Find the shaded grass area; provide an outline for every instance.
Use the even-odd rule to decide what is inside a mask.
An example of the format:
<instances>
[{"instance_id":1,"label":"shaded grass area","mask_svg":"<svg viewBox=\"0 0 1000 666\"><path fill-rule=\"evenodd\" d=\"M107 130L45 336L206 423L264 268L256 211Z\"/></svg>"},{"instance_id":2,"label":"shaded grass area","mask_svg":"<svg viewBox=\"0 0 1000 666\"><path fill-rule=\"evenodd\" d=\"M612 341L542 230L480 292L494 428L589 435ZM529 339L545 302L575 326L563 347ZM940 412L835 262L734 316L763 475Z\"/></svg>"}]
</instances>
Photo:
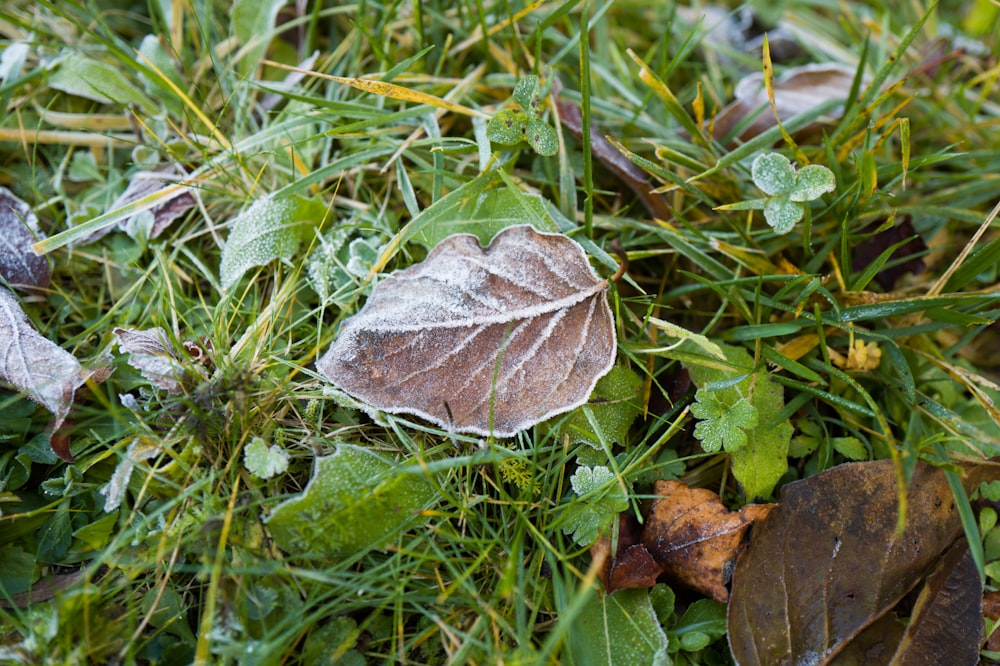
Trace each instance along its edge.
<instances>
[{"instance_id":1,"label":"shaded grass area","mask_svg":"<svg viewBox=\"0 0 1000 666\"><path fill-rule=\"evenodd\" d=\"M661 349L677 341L649 323L652 316L744 349L785 388L784 419L797 428L783 484L847 460L835 443L853 437L865 459L896 458L905 472L919 459L980 460L1000 452L997 418L997 241L991 215L1000 182L997 16L987 5L859 4L788 3L782 15L762 13L759 20L797 35L801 49L774 69L832 60L863 72L840 117L805 135L797 133L810 114L771 130L741 143L715 139L701 126L730 100L737 80L762 68L761 53L726 44L682 7L636 3L365 3L276 9L276 23L254 3L159 4L14 2L5 11L1 184L32 204L50 237L75 228L51 246L51 289L21 299L40 332L90 365L112 364L112 377L80 392L71 419L72 466L49 454L45 412L11 391L0 394L0 633L4 658L29 663L366 663L571 663L574 620L597 593L591 559L567 527L590 498L574 495L569 480L579 464L609 466L636 507L658 475L717 490L733 506L746 501L723 453L706 454L692 434L688 392L679 363ZM501 441L454 436L413 419L386 415L382 424L330 395L314 366L344 318L360 309L376 275L426 257L426 243L390 243L417 215L490 168L503 171L486 186L540 194L608 276L611 252L628 257L628 276L608 291L619 334L619 361L642 377L641 414L620 442L581 446L557 423ZM354 443L425 471L437 498L422 509L422 523L343 558L282 552L264 522L279 502L307 487L315 460L340 442ZM267 261L224 290L218 272L232 219L263 195L310 197L327 210L286 260ZM837 190L812 203L791 234L777 235L752 211L719 211L717 207L760 197L749 170L753 157L770 149L833 170ZM515 83L530 72L582 112L581 140L556 119L555 97L544 97L544 117L560 139L556 156L488 143L485 119L509 105ZM135 172L176 164L197 205L154 239L141 221L90 244L63 245L127 217L108 210ZM157 390L115 350L113 328L164 328L174 342L196 341L210 360L177 395ZM588 148L594 134L613 138L658 188L660 216ZM699 599L678 589L677 609L660 617L677 663L728 663L723 635L682 650L683 610ZM290 83L287 70L317 53L305 68L337 77L387 82L461 106L453 109L309 75ZM136 440L161 451L135 467L119 507L106 511L104 489ZM265 480L246 469L243 452L258 437L289 455L288 471ZM924 246L858 258L880 230L907 217ZM875 344L882 356L877 369L838 364L858 342ZM880 272L919 259L925 268L878 282ZM330 252L320 269L309 259Z\"/></svg>"}]
</instances>

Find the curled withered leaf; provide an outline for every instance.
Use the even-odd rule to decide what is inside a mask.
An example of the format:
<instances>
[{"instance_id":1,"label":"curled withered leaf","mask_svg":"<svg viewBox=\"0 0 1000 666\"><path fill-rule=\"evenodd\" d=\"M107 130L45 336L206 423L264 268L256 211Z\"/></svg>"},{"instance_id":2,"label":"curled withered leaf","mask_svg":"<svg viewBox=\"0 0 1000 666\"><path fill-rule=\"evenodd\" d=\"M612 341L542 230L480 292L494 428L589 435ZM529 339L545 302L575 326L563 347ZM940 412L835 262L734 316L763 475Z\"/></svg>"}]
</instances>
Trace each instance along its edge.
<instances>
[{"instance_id":1,"label":"curled withered leaf","mask_svg":"<svg viewBox=\"0 0 1000 666\"><path fill-rule=\"evenodd\" d=\"M655 585L659 576L663 571L663 567L657 563L641 540L641 528L635 515L631 511L618 514L619 526L616 551L612 553L612 541L608 534L603 534L591 547L590 551L593 561L600 562L599 575L605 590L609 594L619 589L640 588L650 588Z\"/></svg>"},{"instance_id":2,"label":"curled withered leaf","mask_svg":"<svg viewBox=\"0 0 1000 666\"><path fill-rule=\"evenodd\" d=\"M472 234L457 234L444 239L422 263L395 273L376 286L362 311L345 321L332 345L316 364L321 372L342 390L380 411L415 414L452 431L508 437L545 419L584 404L600 377L609 371L615 359L616 339L612 316L604 295L607 284L594 273L581 247L565 235L539 232L525 224L501 230L485 249Z\"/></svg>"},{"instance_id":3,"label":"curled withered leaf","mask_svg":"<svg viewBox=\"0 0 1000 666\"><path fill-rule=\"evenodd\" d=\"M142 225L148 238L156 238L173 222L197 204L188 188L182 188L164 196L162 201L147 211L126 217L119 222L117 227L134 235L134 228ZM125 190L112 204L108 211L117 210L158 192L177 180L173 167L166 165L151 171L133 173ZM79 242L80 245L94 242L111 231L113 227L105 227Z\"/></svg>"},{"instance_id":4,"label":"curled withered leaf","mask_svg":"<svg viewBox=\"0 0 1000 666\"><path fill-rule=\"evenodd\" d=\"M183 392L184 383L193 379L191 375L192 364L183 364L181 356L162 328L157 327L144 330L116 328L112 331L118 339L121 352L129 354L129 364L138 370L143 377L156 387L175 395Z\"/></svg>"},{"instance_id":5,"label":"curled withered leaf","mask_svg":"<svg viewBox=\"0 0 1000 666\"><path fill-rule=\"evenodd\" d=\"M38 333L25 314L17 300L9 290L0 287L0 380L10 384L53 413L54 419L50 426L52 433L60 428L69 412L76 390L86 381L88 374L74 356Z\"/></svg>"},{"instance_id":6,"label":"curled withered leaf","mask_svg":"<svg viewBox=\"0 0 1000 666\"><path fill-rule=\"evenodd\" d=\"M0 274L11 286L43 289L50 284L50 268L45 258L34 253L31 248L32 244L43 237L40 231L37 218L28 205L5 188L0 187Z\"/></svg>"},{"instance_id":7,"label":"curled withered leaf","mask_svg":"<svg viewBox=\"0 0 1000 666\"><path fill-rule=\"evenodd\" d=\"M855 75L855 71L839 64L813 64L790 69L774 82L775 107L782 122L831 100L847 100ZM741 130L739 140L746 141L777 125L774 114L768 107L769 102L762 74L758 72L743 78L737 83L734 93L734 101L723 108L715 118L712 130L714 138L723 139L750 116L756 115L751 123ZM815 123L799 131L804 132L817 125ZM830 117L839 116L840 111L832 111Z\"/></svg>"}]
</instances>

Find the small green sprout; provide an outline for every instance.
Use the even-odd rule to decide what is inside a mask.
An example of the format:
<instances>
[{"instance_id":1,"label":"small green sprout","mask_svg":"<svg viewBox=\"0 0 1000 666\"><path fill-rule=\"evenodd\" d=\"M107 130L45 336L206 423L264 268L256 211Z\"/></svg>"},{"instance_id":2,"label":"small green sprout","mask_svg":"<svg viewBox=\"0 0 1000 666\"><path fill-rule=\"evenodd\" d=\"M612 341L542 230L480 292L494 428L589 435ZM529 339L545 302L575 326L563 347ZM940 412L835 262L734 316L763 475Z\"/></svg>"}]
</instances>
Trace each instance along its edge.
<instances>
[{"instance_id":1,"label":"small green sprout","mask_svg":"<svg viewBox=\"0 0 1000 666\"><path fill-rule=\"evenodd\" d=\"M503 145L515 145L525 140L538 155L551 156L558 152L558 141L554 130L541 118L542 100L538 76L529 75L520 79L514 89L511 97L516 106L498 111L487 125L487 136L491 141Z\"/></svg>"},{"instance_id":2,"label":"small green sprout","mask_svg":"<svg viewBox=\"0 0 1000 666\"><path fill-rule=\"evenodd\" d=\"M601 532L609 528L617 515L628 508L628 498L621 489L613 472L607 466L598 466L592 467L580 466L570 480L574 492L581 500L571 506L562 530L566 534L572 534L575 542L583 546L589 546L596 542Z\"/></svg>"},{"instance_id":3,"label":"small green sprout","mask_svg":"<svg viewBox=\"0 0 1000 666\"><path fill-rule=\"evenodd\" d=\"M826 167L819 165L808 165L796 171L786 156L776 153L766 153L758 156L751 165L751 172L754 184L768 196L763 198L745 201L718 207L717 210L763 210L766 221L778 234L787 234L803 216L805 210L804 203L817 199L825 193L834 191L836 184L834 174Z\"/></svg>"}]
</instances>

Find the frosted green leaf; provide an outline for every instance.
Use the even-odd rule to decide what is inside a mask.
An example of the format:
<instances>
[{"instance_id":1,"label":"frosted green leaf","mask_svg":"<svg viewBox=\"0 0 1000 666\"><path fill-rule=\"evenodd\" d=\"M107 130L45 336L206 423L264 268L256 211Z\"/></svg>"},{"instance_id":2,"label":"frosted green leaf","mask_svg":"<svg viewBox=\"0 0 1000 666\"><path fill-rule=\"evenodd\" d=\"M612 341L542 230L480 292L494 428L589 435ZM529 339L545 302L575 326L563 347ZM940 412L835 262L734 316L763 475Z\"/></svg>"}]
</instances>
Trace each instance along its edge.
<instances>
[{"instance_id":1,"label":"frosted green leaf","mask_svg":"<svg viewBox=\"0 0 1000 666\"><path fill-rule=\"evenodd\" d=\"M487 123L487 138L492 142L507 146L516 144L524 140L529 118L527 114L522 111L514 109L504 109L497 112Z\"/></svg>"},{"instance_id":2,"label":"frosted green leaf","mask_svg":"<svg viewBox=\"0 0 1000 666\"><path fill-rule=\"evenodd\" d=\"M320 238L320 244L309 258L308 270L310 283L323 301L330 301L341 306L349 304L376 262L381 251L385 244L377 237L359 237L349 240L349 229L338 228Z\"/></svg>"},{"instance_id":3,"label":"frosted green leaf","mask_svg":"<svg viewBox=\"0 0 1000 666\"><path fill-rule=\"evenodd\" d=\"M628 499L622 491L614 474L605 466L588 467L581 465L570 479L571 485L576 495L581 498L569 506L562 530L566 534L572 534L575 542L582 546L589 546L596 542L601 532L609 528L619 513L628 508Z\"/></svg>"},{"instance_id":4,"label":"frosted green leaf","mask_svg":"<svg viewBox=\"0 0 1000 666\"><path fill-rule=\"evenodd\" d=\"M790 200L797 202L805 202L817 199L825 193L831 192L836 189L836 181L833 172L829 169L820 165L808 165L797 171L795 183L790 193Z\"/></svg>"},{"instance_id":5,"label":"frosted green leaf","mask_svg":"<svg viewBox=\"0 0 1000 666\"><path fill-rule=\"evenodd\" d=\"M541 107L541 99L538 78L532 74L519 80L512 94L512 99L519 108L503 109L497 112L487 125L486 134L490 140L501 145L515 145L525 140L538 155L551 156L558 152L558 140L555 131L540 117Z\"/></svg>"},{"instance_id":6,"label":"frosted green leaf","mask_svg":"<svg viewBox=\"0 0 1000 666\"><path fill-rule=\"evenodd\" d=\"M746 431L754 428L758 421L757 411L747 398L741 398L731 404L722 401L714 391L699 389L696 394L696 401L691 408L692 415L701 420L695 427L694 436L701 441L704 449L708 452L716 452L721 448L731 453L745 446L748 440Z\"/></svg>"},{"instance_id":7,"label":"frosted green leaf","mask_svg":"<svg viewBox=\"0 0 1000 666\"><path fill-rule=\"evenodd\" d=\"M364 666L366 662L362 654L354 647L362 633L355 620L348 616L340 616L315 625L305 642L302 654L303 663L312 664L336 664L344 666Z\"/></svg>"},{"instance_id":8,"label":"frosted green leaf","mask_svg":"<svg viewBox=\"0 0 1000 666\"><path fill-rule=\"evenodd\" d=\"M681 650L692 652L702 649L726 635L726 605L711 599L700 599L691 604L685 611L681 617L671 628L671 634L678 636Z\"/></svg>"},{"instance_id":9,"label":"frosted green leaf","mask_svg":"<svg viewBox=\"0 0 1000 666\"><path fill-rule=\"evenodd\" d=\"M516 103L526 112L532 115L537 116L540 111L541 104L539 78L534 75L527 75L518 80L512 93L512 99Z\"/></svg>"},{"instance_id":10,"label":"frosted green leaf","mask_svg":"<svg viewBox=\"0 0 1000 666\"><path fill-rule=\"evenodd\" d=\"M276 259L289 260L293 258L303 240L314 226L321 222L326 212L325 206L319 200L296 197L285 197L278 199L264 196L231 221L230 235L223 249L220 271L220 278L224 289L229 289L251 268L265 265Z\"/></svg>"},{"instance_id":11,"label":"frosted green leaf","mask_svg":"<svg viewBox=\"0 0 1000 666\"><path fill-rule=\"evenodd\" d=\"M627 589L608 594L593 594L580 613L573 621L573 628L567 635L570 663L576 666L633 666L637 665L666 666L671 663L668 654L668 638L656 616L647 589Z\"/></svg>"},{"instance_id":12,"label":"frosted green leaf","mask_svg":"<svg viewBox=\"0 0 1000 666\"><path fill-rule=\"evenodd\" d=\"M589 493L598 491L604 486L615 482L615 475L605 466L598 466L591 468L583 466L577 469L571 478L571 485L577 496L582 497Z\"/></svg>"},{"instance_id":13,"label":"frosted green leaf","mask_svg":"<svg viewBox=\"0 0 1000 666\"><path fill-rule=\"evenodd\" d=\"M138 50L142 60L151 63L167 79L181 90L186 90L188 86L184 79L177 70L176 62L160 40L154 35L145 35ZM171 114L178 116L184 115L184 105L174 90L169 87L158 74L146 74L144 70L138 73L144 82L144 89L146 93L161 101ZM160 157L157 153L157 163Z\"/></svg>"},{"instance_id":14,"label":"frosted green leaf","mask_svg":"<svg viewBox=\"0 0 1000 666\"><path fill-rule=\"evenodd\" d=\"M795 458L803 458L813 453L818 447L821 442L822 434L821 428L811 420L804 418L796 420L795 428L800 432L790 440L788 455Z\"/></svg>"},{"instance_id":15,"label":"frosted green leaf","mask_svg":"<svg viewBox=\"0 0 1000 666\"><path fill-rule=\"evenodd\" d=\"M288 466L289 454L277 445L268 446L266 442L260 437L254 437L244 450L244 465L249 472L261 479L268 479L287 470Z\"/></svg>"},{"instance_id":16,"label":"frosted green leaf","mask_svg":"<svg viewBox=\"0 0 1000 666\"><path fill-rule=\"evenodd\" d=\"M107 104L112 103L127 107L132 106L140 107L146 114L153 115L157 114L157 108L140 90L136 84L130 81L118 70L109 65L78 54L73 54L61 61L58 68L48 80L49 87L71 94Z\"/></svg>"},{"instance_id":17,"label":"frosted green leaf","mask_svg":"<svg viewBox=\"0 0 1000 666\"><path fill-rule=\"evenodd\" d=\"M602 441L609 444L625 442L630 426L641 409L642 380L636 373L622 366L614 366L605 377L599 379L587 403L571 412L565 419L557 418L547 424L553 426L560 422L561 433L568 436L573 444L588 444L595 448L602 448Z\"/></svg>"},{"instance_id":18,"label":"frosted green leaf","mask_svg":"<svg viewBox=\"0 0 1000 666\"><path fill-rule=\"evenodd\" d=\"M751 175L756 186L767 194L773 196L784 194L790 191L795 184L795 171L788 158L778 153L764 153L755 158L751 166Z\"/></svg>"},{"instance_id":19,"label":"frosted green leaf","mask_svg":"<svg viewBox=\"0 0 1000 666\"><path fill-rule=\"evenodd\" d=\"M790 232L805 213L803 204L792 201L785 195L767 200L764 209L764 215L768 225L772 227L777 234L784 234Z\"/></svg>"},{"instance_id":20,"label":"frosted green leaf","mask_svg":"<svg viewBox=\"0 0 1000 666\"><path fill-rule=\"evenodd\" d=\"M422 520L420 512L435 496L434 490L423 477L406 471L394 462L359 446L341 443L332 455L317 458L313 476L303 493L283 502L273 510L265 522L276 543L287 552L299 555L312 554L337 557L384 546L393 534Z\"/></svg>"},{"instance_id":21,"label":"frosted green leaf","mask_svg":"<svg viewBox=\"0 0 1000 666\"><path fill-rule=\"evenodd\" d=\"M527 123L525 130L525 139L535 152L542 156L552 156L558 153L558 139L554 130L543 120L539 118L532 118Z\"/></svg>"},{"instance_id":22,"label":"frosted green leaf","mask_svg":"<svg viewBox=\"0 0 1000 666\"><path fill-rule=\"evenodd\" d=\"M834 174L825 167L818 165L809 165L796 172L787 157L777 153L766 153L758 156L751 165L751 172L754 183L769 196L763 206L766 222L779 234L787 234L802 217L805 209L803 203L819 198L824 193L834 191L836 184ZM728 210L755 209L759 207L759 200L721 207Z\"/></svg>"}]
</instances>

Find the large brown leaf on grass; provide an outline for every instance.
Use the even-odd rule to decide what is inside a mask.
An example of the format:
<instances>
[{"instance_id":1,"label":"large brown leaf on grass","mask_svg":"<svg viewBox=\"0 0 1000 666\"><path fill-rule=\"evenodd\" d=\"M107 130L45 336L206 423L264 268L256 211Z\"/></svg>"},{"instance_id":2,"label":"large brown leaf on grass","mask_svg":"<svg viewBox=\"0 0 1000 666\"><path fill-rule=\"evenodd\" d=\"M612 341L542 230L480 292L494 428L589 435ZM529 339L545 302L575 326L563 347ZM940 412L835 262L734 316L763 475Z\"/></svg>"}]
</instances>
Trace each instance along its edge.
<instances>
[{"instance_id":1,"label":"large brown leaf on grass","mask_svg":"<svg viewBox=\"0 0 1000 666\"><path fill-rule=\"evenodd\" d=\"M896 532L897 506L895 475L891 460L868 463L848 463L782 488L780 506L756 527L749 547L737 562L728 614L729 641L738 664L858 663L887 664L902 644L903 631L892 610L922 580L962 531L947 479L941 471L922 463L917 466L909 487L909 509L904 533ZM943 578L929 580L930 598L912 614L906 640L951 640L939 627L943 613L953 623L973 622L971 627L951 627L959 636L974 636L972 654L976 653L982 611L977 608L971 615L960 609L970 597L953 588L971 585L957 563L945 559ZM977 467L962 480L967 486L977 482L985 472ZM951 644L954 655L968 654L968 645ZM971 597L982 603L977 575ZM974 657L969 661L956 660L948 663L975 663ZM863 662L850 662L863 652Z\"/></svg>"},{"instance_id":2,"label":"large brown leaf on grass","mask_svg":"<svg viewBox=\"0 0 1000 666\"><path fill-rule=\"evenodd\" d=\"M816 64L792 68L774 82L775 109L782 122L832 100L845 100L849 96L855 72L839 64ZM747 141L776 125L774 113L770 108L762 74L756 73L741 79L735 87L734 101L722 109L716 117L712 128L715 138L721 139L727 136L739 125L753 116L753 120L740 131L739 138L743 141ZM838 116L840 111L833 111L830 116ZM817 125L815 124L801 130L801 133Z\"/></svg>"},{"instance_id":3,"label":"large brown leaf on grass","mask_svg":"<svg viewBox=\"0 0 1000 666\"><path fill-rule=\"evenodd\" d=\"M54 432L60 428L69 412L77 388L82 385L89 375L73 355L39 334L28 319L14 295L7 288L0 287L0 381L8 383L51 412L54 418L50 426L50 431ZM68 450L64 452L54 449L65 459L70 457Z\"/></svg>"},{"instance_id":4,"label":"large brown leaf on grass","mask_svg":"<svg viewBox=\"0 0 1000 666\"><path fill-rule=\"evenodd\" d=\"M44 289L50 283L50 270L46 258L36 255L30 246L41 237L37 218L28 205L5 188L0 187L0 275L12 286Z\"/></svg>"},{"instance_id":5,"label":"large brown leaf on grass","mask_svg":"<svg viewBox=\"0 0 1000 666\"><path fill-rule=\"evenodd\" d=\"M472 234L456 234L445 239L419 264L393 274L376 286L363 309L344 322L336 339L316 366L340 389L380 411L415 414L450 430L505 437L585 403L598 379L612 368L615 356L616 340L612 316L605 297L606 282L596 275L580 245L562 234L541 233L528 225L518 225L500 231L485 249Z\"/></svg>"},{"instance_id":6,"label":"large brown leaf on grass","mask_svg":"<svg viewBox=\"0 0 1000 666\"><path fill-rule=\"evenodd\" d=\"M662 566L666 576L723 603L727 602L729 593L726 587L746 532L752 523L762 519L775 507L771 504L747 505L736 511L729 511L715 492L702 488L692 488L677 480L658 480L654 486L654 493L657 497L652 503L642 535L642 541L656 562Z\"/></svg>"}]
</instances>

